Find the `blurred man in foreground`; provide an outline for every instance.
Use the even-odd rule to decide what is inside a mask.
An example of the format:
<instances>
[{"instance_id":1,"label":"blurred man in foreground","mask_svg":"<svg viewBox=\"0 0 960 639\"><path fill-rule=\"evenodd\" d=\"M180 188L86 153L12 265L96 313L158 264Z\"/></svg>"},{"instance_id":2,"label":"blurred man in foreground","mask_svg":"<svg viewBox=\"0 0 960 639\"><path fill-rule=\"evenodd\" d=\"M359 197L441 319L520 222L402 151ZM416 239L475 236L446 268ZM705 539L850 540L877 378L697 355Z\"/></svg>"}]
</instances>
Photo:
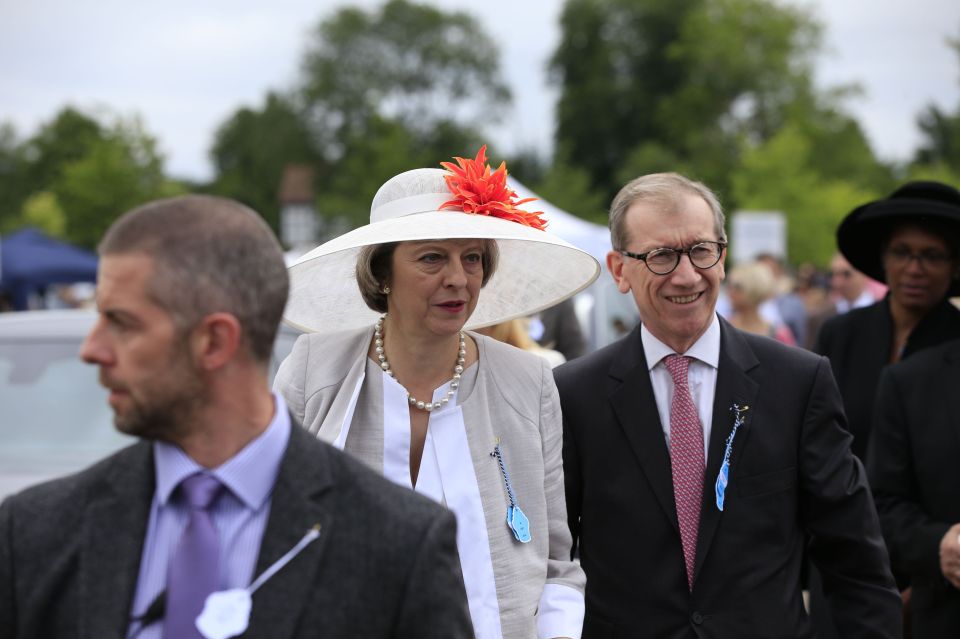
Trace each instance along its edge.
<instances>
[{"instance_id":1,"label":"blurred man in foreground","mask_svg":"<svg viewBox=\"0 0 960 639\"><path fill-rule=\"evenodd\" d=\"M455 545L455 522L449 512L395 486L311 437L292 421L282 399L268 390L267 367L289 286L281 248L262 218L234 201L204 196L188 196L149 203L122 216L101 242L97 297L100 317L82 347L81 357L99 368L119 430L143 439L80 474L37 486L6 500L0 508L0 637L170 638L247 636L254 637L472 637Z\"/></svg>"}]
</instances>

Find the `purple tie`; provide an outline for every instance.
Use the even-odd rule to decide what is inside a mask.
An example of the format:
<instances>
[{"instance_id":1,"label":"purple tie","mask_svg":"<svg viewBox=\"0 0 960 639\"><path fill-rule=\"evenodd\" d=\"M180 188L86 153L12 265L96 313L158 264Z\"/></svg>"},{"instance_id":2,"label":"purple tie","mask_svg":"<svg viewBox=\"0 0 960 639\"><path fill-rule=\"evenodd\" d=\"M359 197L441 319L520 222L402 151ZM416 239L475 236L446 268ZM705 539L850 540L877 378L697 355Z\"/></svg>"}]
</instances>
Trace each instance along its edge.
<instances>
[{"instance_id":1,"label":"purple tie","mask_svg":"<svg viewBox=\"0 0 960 639\"><path fill-rule=\"evenodd\" d=\"M165 639L190 639L202 637L195 625L195 620L202 610L207 596L219 588L219 536L208 510L219 494L223 486L218 479L211 475L199 473L182 480L180 489L190 509L189 519L169 568L167 583L166 610L163 635Z\"/></svg>"},{"instance_id":2,"label":"purple tie","mask_svg":"<svg viewBox=\"0 0 960 639\"><path fill-rule=\"evenodd\" d=\"M688 370L690 358L674 354L665 358L665 364L673 379L674 391L670 414L670 452L674 493L689 588L692 592L695 560L705 471L702 427L690 393L688 382Z\"/></svg>"}]
</instances>

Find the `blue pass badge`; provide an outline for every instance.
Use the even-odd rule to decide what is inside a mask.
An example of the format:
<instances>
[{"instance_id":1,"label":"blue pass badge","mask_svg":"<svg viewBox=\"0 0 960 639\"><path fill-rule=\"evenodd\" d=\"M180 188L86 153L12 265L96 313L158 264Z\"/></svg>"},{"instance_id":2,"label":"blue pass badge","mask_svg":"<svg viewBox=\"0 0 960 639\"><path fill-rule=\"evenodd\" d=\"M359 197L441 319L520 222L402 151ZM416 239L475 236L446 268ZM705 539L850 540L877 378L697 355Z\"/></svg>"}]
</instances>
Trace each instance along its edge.
<instances>
[{"instance_id":1,"label":"blue pass badge","mask_svg":"<svg viewBox=\"0 0 960 639\"><path fill-rule=\"evenodd\" d=\"M522 543L527 543L531 541L531 537L529 525L529 521L518 505L512 505L508 507L507 518L507 523L516 539Z\"/></svg>"},{"instance_id":2,"label":"blue pass badge","mask_svg":"<svg viewBox=\"0 0 960 639\"><path fill-rule=\"evenodd\" d=\"M725 494L729 480L729 475L730 461L734 439L739 429L744 424L744 414L749 410L749 406L741 406L735 403L729 408L735 415L733 427L729 435L726 440L722 464L715 483L716 505L719 511L724 511Z\"/></svg>"},{"instance_id":3,"label":"blue pass badge","mask_svg":"<svg viewBox=\"0 0 960 639\"><path fill-rule=\"evenodd\" d=\"M725 491L728 483L729 465L729 461L724 461L718 474L715 486L716 500L716 505L718 510L723 511L724 507Z\"/></svg>"}]
</instances>

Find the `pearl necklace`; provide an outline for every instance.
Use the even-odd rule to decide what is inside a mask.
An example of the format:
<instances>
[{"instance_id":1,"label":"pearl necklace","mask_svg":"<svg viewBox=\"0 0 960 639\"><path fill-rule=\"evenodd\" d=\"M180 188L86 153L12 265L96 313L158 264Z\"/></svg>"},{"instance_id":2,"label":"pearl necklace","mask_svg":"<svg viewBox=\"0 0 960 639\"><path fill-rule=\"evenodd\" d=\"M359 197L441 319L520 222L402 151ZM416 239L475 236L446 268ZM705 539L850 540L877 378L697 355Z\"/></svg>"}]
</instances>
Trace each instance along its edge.
<instances>
[{"instance_id":1,"label":"pearl necklace","mask_svg":"<svg viewBox=\"0 0 960 639\"><path fill-rule=\"evenodd\" d=\"M454 369L453 377L449 383L450 387L445 396L436 402L425 402L418 400L408 392L406 394L409 406L429 412L447 405L458 389L464 367L466 351L464 334L461 330L459 334L459 342L458 355ZM375 350L382 370L395 379L397 379L385 355L382 329L386 313L376 321L374 334Z\"/></svg>"}]
</instances>

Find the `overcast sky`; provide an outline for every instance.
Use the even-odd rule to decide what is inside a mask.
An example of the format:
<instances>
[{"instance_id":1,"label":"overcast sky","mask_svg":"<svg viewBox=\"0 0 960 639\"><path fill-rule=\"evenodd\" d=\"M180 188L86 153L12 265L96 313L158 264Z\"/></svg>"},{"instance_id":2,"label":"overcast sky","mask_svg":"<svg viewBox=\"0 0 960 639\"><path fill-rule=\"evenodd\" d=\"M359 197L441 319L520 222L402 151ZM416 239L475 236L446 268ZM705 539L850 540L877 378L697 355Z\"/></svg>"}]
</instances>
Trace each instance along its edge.
<instances>
[{"instance_id":1,"label":"overcast sky","mask_svg":"<svg viewBox=\"0 0 960 639\"><path fill-rule=\"evenodd\" d=\"M12 122L24 138L68 103L87 109L103 109L126 116L140 115L148 131L159 139L169 174L205 180L213 173L207 155L216 127L241 106L260 107L265 91L292 86L309 31L322 18L346 2L312 0L0 0L0 121ZM960 69L956 55L945 43L946 37L960 35L960 1L949 0L795 0L814 7L825 24L826 52L818 64L817 81L822 86L858 82L866 93L848 104L865 128L876 151L885 159L908 159L918 142L915 115L931 101L953 112L960 103ZM558 18L562 0L485 0L479 4L452 0L429 0L438 7L473 9L500 46L503 67L514 94L514 113L489 135L502 148L551 148L555 92L547 83L545 65L559 37ZM380 0L357 0L348 4L374 7Z\"/></svg>"}]
</instances>

